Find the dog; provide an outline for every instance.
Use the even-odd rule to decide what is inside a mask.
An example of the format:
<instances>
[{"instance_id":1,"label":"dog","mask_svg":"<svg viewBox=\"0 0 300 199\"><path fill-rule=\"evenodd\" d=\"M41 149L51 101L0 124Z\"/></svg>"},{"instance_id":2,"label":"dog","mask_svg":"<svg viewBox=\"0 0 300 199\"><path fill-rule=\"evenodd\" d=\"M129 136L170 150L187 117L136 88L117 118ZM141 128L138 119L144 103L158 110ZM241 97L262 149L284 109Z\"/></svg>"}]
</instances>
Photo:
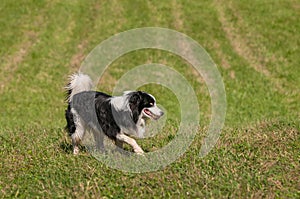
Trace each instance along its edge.
<instances>
[{"instance_id":1,"label":"dog","mask_svg":"<svg viewBox=\"0 0 300 199\"><path fill-rule=\"evenodd\" d=\"M77 73L70 76L70 81L66 87L67 93L67 98L68 106L65 113L67 124L66 128L72 140L73 152L75 155L79 153L79 145L85 134L86 130L92 130L96 144L98 144L100 149L104 149L103 141L104 135L113 140L117 146L122 148L124 142L130 145L135 153L140 155L144 153L142 149L131 136L142 138L145 131L145 119L149 118L157 121L164 113L161 109L157 107L155 97L143 91L126 91L120 96L111 96L102 92L92 91L93 83L91 79L87 74Z\"/></svg>"}]
</instances>

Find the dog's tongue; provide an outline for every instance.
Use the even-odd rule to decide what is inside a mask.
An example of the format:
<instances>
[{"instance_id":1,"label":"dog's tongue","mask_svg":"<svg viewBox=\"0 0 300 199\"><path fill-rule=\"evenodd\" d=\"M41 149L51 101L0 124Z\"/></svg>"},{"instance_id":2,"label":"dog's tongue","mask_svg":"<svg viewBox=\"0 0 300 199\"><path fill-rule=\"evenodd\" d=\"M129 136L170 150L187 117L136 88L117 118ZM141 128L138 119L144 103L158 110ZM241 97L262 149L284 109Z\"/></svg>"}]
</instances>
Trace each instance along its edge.
<instances>
[{"instance_id":1,"label":"dog's tongue","mask_svg":"<svg viewBox=\"0 0 300 199\"><path fill-rule=\"evenodd\" d=\"M147 109L143 110L146 111L144 112L150 115L152 113Z\"/></svg>"}]
</instances>

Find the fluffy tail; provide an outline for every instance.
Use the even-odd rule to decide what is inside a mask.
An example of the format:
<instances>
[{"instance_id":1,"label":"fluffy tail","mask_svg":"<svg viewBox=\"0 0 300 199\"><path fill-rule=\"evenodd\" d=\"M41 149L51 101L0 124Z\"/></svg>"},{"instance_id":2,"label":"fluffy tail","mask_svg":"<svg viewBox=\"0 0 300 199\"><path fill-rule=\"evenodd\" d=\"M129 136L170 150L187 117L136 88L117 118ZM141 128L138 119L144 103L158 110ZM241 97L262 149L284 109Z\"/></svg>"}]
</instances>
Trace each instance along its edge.
<instances>
[{"instance_id":1,"label":"fluffy tail","mask_svg":"<svg viewBox=\"0 0 300 199\"><path fill-rule=\"evenodd\" d=\"M66 87L67 91L67 95L66 98L68 102L71 102L74 95L81 92L86 91L90 91L93 87L93 83L90 77L87 75L80 73L76 73L70 76L70 81Z\"/></svg>"}]
</instances>

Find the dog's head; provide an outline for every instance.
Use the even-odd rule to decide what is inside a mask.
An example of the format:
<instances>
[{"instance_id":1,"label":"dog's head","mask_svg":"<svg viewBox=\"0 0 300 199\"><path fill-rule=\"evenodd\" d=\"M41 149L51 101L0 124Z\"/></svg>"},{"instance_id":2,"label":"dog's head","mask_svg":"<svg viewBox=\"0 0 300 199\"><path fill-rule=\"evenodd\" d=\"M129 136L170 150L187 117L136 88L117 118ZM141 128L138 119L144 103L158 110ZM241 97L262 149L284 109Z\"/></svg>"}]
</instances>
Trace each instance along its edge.
<instances>
[{"instance_id":1,"label":"dog's head","mask_svg":"<svg viewBox=\"0 0 300 199\"><path fill-rule=\"evenodd\" d=\"M145 92L139 91L135 91L137 92L132 92L128 93L129 97L129 105L132 112L132 116L135 123L137 122L140 117L140 116L145 117L156 120L160 118L164 113L162 110L157 107L155 98L152 95Z\"/></svg>"}]
</instances>

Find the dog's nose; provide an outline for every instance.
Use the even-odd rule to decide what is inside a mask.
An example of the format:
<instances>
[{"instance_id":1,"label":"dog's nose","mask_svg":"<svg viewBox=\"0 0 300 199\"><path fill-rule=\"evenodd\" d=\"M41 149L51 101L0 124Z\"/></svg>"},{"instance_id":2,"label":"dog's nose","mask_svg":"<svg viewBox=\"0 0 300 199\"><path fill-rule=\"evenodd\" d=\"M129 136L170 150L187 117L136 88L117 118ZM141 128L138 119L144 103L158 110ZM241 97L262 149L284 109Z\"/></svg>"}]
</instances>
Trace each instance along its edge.
<instances>
[{"instance_id":1,"label":"dog's nose","mask_svg":"<svg viewBox=\"0 0 300 199\"><path fill-rule=\"evenodd\" d=\"M164 112L162 111L160 111L160 116L163 116L164 114Z\"/></svg>"}]
</instances>

